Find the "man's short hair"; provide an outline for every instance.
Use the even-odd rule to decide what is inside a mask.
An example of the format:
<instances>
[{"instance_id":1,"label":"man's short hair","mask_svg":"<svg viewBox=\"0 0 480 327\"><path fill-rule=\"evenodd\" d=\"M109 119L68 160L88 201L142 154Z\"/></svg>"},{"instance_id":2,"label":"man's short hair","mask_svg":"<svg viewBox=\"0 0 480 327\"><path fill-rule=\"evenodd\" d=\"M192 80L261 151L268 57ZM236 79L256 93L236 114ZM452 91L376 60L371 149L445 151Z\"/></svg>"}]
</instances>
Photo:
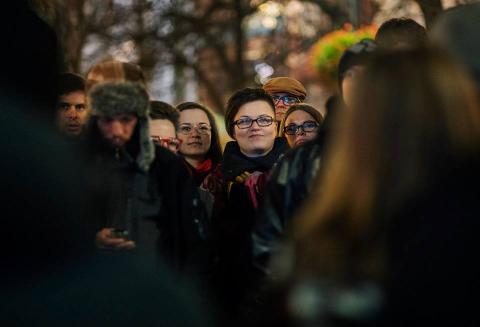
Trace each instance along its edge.
<instances>
[{"instance_id":1,"label":"man's short hair","mask_svg":"<svg viewBox=\"0 0 480 327\"><path fill-rule=\"evenodd\" d=\"M427 41L427 36L426 29L411 18L401 17L403 18L393 18L382 23L376 34L375 40L379 48L385 49L404 48L404 47L411 48L421 47L425 45Z\"/></svg>"},{"instance_id":2,"label":"man's short hair","mask_svg":"<svg viewBox=\"0 0 480 327\"><path fill-rule=\"evenodd\" d=\"M152 100L150 103L150 111L149 115L151 120L156 120L161 119L170 120L177 130L179 119L179 112L171 105L165 102L161 101Z\"/></svg>"},{"instance_id":3,"label":"man's short hair","mask_svg":"<svg viewBox=\"0 0 480 327\"><path fill-rule=\"evenodd\" d=\"M255 101L265 101L271 106L273 115L275 112L275 106L271 97L264 89L260 88L244 88L234 93L228 100L225 115L225 124L226 130L229 136L233 138L233 122L234 118L238 111L240 107L247 103Z\"/></svg>"},{"instance_id":4,"label":"man's short hair","mask_svg":"<svg viewBox=\"0 0 480 327\"><path fill-rule=\"evenodd\" d=\"M58 82L58 90L57 94L60 96L74 92L79 91L85 92L85 81L83 77L77 74L68 72L60 74Z\"/></svg>"}]
</instances>

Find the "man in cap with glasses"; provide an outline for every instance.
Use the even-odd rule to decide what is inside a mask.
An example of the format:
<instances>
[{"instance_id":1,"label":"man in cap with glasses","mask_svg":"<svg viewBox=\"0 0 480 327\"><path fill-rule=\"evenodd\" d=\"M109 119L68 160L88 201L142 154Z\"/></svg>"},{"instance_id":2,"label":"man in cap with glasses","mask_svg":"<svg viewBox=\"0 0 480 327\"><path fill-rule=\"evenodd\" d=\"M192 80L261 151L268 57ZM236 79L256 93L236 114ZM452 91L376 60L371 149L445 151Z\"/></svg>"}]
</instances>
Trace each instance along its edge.
<instances>
[{"instance_id":1,"label":"man in cap with glasses","mask_svg":"<svg viewBox=\"0 0 480 327\"><path fill-rule=\"evenodd\" d=\"M272 97L275 107L275 119L278 127L280 124L290 106L295 104L304 102L307 95L305 87L296 79L288 77L277 77L269 80L263 85L263 89Z\"/></svg>"}]
</instances>

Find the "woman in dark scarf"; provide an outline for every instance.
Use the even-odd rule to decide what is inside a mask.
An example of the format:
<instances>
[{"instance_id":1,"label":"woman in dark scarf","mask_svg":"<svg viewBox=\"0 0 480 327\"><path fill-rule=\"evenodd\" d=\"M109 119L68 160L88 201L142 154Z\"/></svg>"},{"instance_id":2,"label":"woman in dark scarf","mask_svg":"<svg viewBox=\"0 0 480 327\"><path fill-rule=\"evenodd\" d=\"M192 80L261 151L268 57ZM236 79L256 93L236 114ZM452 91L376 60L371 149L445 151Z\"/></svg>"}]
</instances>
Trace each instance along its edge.
<instances>
[{"instance_id":1,"label":"woman in dark scarf","mask_svg":"<svg viewBox=\"0 0 480 327\"><path fill-rule=\"evenodd\" d=\"M255 217L263 192L266 176L280 156L287 150L288 146L285 139L276 137L277 126L274 117L274 105L272 99L264 90L257 88L246 88L236 92L228 101L225 117L225 123L227 132L235 141L227 143L220 167L207 177L201 186L212 193L215 199L213 219L213 223L218 259L217 280L220 299L228 313L234 316L238 314L238 310L252 284L253 278L251 271L251 234L255 221Z\"/></svg>"}]
</instances>

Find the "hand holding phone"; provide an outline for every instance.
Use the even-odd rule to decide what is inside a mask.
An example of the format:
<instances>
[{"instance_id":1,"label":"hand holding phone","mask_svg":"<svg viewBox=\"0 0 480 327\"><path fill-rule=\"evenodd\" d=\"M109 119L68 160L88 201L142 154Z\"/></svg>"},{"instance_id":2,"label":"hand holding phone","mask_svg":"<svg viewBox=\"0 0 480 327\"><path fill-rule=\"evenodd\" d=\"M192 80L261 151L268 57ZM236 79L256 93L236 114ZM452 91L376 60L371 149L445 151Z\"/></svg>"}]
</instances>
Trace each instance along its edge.
<instances>
[{"instance_id":1,"label":"hand holding phone","mask_svg":"<svg viewBox=\"0 0 480 327\"><path fill-rule=\"evenodd\" d=\"M95 241L96 246L101 249L127 250L135 248L135 242L129 239L129 235L127 230L121 229L107 228L103 228L96 234Z\"/></svg>"},{"instance_id":2,"label":"hand holding phone","mask_svg":"<svg viewBox=\"0 0 480 327\"><path fill-rule=\"evenodd\" d=\"M122 238L126 240L130 239L129 238L129 234L128 230L124 229L112 229L110 233L110 237L115 238Z\"/></svg>"}]
</instances>

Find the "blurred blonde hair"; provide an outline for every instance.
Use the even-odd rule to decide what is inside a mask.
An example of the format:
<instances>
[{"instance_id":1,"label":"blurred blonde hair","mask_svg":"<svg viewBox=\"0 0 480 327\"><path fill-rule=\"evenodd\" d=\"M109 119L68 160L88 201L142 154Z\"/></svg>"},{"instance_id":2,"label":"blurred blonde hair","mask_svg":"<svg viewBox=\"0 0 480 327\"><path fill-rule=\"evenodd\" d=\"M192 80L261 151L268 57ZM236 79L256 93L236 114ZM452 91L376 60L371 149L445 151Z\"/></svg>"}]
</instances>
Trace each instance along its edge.
<instances>
[{"instance_id":1,"label":"blurred blonde hair","mask_svg":"<svg viewBox=\"0 0 480 327\"><path fill-rule=\"evenodd\" d=\"M298 272L326 275L337 278L360 275L380 278L384 275L386 229L388 213L392 213L431 184L435 177L434 171L441 173L438 167L446 159L463 158L480 150L480 113L474 84L460 66L440 51L422 49L376 54L368 67L366 75L359 85L357 92L357 100L352 107L342 113L337 122L337 134L333 136L326 155L326 162L309 198L299 211L293 231Z\"/></svg>"}]
</instances>

